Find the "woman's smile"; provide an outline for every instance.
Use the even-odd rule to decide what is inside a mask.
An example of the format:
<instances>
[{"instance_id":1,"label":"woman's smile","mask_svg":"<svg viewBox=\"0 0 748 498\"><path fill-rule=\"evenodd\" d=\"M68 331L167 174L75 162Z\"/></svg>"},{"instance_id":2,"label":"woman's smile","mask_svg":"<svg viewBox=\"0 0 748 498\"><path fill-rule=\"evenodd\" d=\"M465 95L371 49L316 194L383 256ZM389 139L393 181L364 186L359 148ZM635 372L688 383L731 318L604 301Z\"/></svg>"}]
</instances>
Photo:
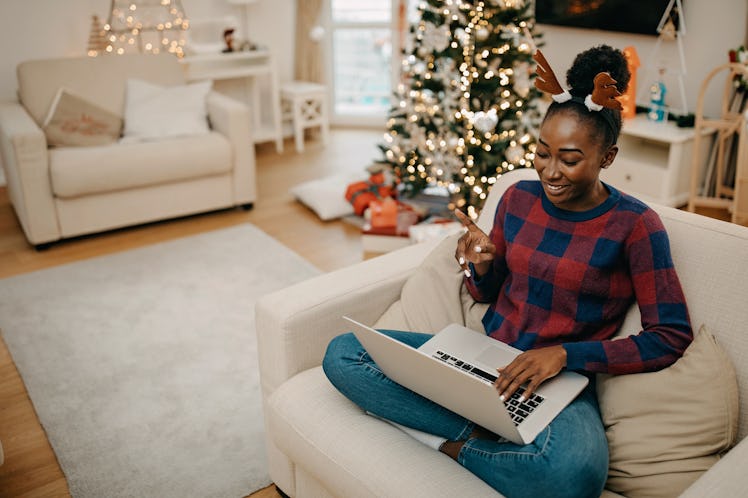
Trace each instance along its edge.
<instances>
[{"instance_id":1,"label":"woman's smile","mask_svg":"<svg viewBox=\"0 0 748 498\"><path fill-rule=\"evenodd\" d=\"M562 192L569 185L557 184L553 184L545 182L544 183L547 189L548 190L553 194L557 194Z\"/></svg>"}]
</instances>

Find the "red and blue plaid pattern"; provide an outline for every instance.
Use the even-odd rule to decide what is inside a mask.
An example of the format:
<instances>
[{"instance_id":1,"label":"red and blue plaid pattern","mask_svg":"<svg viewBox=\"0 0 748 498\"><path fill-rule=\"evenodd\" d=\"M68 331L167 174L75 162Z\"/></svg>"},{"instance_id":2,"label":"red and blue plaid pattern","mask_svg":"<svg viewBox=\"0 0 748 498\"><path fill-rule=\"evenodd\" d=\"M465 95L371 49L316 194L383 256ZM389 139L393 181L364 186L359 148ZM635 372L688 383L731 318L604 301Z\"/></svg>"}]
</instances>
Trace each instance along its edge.
<instances>
[{"instance_id":1,"label":"red and blue plaid pattern","mask_svg":"<svg viewBox=\"0 0 748 498\"><path fill-rule=\"evenodd\" d=\"M675 362L692 341L692 331L684 296L672 261L667 234L657 214L643 203L609 186L610 195L604 203L590 211L572 212L558 209L546 197L539 181L523 181L509 188L499 203L490 237L498 251L491 271L479 280L466 278L468 290L477 301L493 303L482 320L487 333L497 339L523 350L562 344L567 351L567 369L618 374L658 370ZM637 302L642 315L642 332L629 338L612 341L611 337L618 331L632 302Z\"/></svg>"}]
</instances>

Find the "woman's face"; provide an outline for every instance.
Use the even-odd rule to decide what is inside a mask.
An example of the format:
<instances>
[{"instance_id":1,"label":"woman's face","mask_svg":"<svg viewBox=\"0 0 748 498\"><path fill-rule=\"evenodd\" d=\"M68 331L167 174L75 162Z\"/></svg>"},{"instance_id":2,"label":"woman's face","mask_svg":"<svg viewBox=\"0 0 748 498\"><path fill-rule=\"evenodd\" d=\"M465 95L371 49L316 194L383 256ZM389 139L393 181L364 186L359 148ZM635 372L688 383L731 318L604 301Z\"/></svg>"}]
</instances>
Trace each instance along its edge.
<instances>
[{"instance_id":1,"label":"woman's face","mask_svg":"<svg viewBox=\"0 0 748 498\"><path fill-rule=\"evenodd\" d=\"M534 165L548 198L556 207L571 211L583 211L591 209L602 203L609 194L599 179L600 171L612 163L619 149L614 145L603 151L598 135L588 122L581 121L574 112L561 110L547 117L541 127Z\"/></svg>"}]
</instances>

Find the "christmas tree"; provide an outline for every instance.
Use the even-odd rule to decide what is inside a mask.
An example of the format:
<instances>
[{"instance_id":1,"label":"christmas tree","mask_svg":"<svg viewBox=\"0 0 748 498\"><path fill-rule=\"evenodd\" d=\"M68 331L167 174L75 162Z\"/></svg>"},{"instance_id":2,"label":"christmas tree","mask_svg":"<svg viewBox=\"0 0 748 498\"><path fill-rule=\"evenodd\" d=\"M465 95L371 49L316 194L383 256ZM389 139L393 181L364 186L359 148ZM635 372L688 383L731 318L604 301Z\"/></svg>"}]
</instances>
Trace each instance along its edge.
<instances>
[{"instance_id":1,"label":"christmas tree","mask_svg":"<svg viewBox=\"0 0 748 498\"><path fill-rule=\"evenodd\" d=\"M87 54L92 57L96 56L106 49L107 44L106 33L99 17L93 14L89 37Z\"/></svg>"},{"instance_id":2,"label":"christmas tree","mask_svg":"<svg viewBox=\"0 0 748 498\"><path fill-rule=\"evenodd\" d=\"M531 83L533 20L528 0L425 0L419 5L420 21L410 29L411 36L402 61L402 81L396 92L396 104L390 112L384 144L380 146L405 197L414 195L428 187L438 186L448 190L451 198L450 208L459 207L475 218L497 176L514 168L531 166L535 148L534 137L539 118L535 105L540 94Z\"/></svg>"}]
</instances>

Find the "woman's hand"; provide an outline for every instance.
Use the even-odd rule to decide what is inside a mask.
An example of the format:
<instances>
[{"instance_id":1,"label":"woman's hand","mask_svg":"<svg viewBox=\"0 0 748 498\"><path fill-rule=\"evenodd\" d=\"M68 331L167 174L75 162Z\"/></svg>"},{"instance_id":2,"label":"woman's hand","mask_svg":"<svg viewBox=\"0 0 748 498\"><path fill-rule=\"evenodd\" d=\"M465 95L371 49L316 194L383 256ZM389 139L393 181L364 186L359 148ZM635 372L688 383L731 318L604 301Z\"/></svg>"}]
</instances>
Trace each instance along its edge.
<instances>
[{"instance_id":1,"label":"woman's hand","mask_svg":"<svg viewBox=\"0 0 748 498\"><path fill-rule=\"evenodd\" d=\"M455 257L466 276L470 276L469 262L473 264L478 278L484 275L489 271L492 262L495 257L496 248L487 235L466 215L457 209L454 212L459 221L468 229L458 240Z\"/></svg>"},{"instance_id":2,"label":"woman's hand","mask_svg":"<svg viewBox=\"0 0 748 498\"><path fill-rule=\"evenodd\" d=\"M556 376L566 364L566 351L561 345L529 350L519 355L506 367L497 369L499 376L494 385L502 400L509 399L519 386L527 382L528 384L523 395L524 399L528 399L543 381Z\"/></svg>"}]
</instances>

